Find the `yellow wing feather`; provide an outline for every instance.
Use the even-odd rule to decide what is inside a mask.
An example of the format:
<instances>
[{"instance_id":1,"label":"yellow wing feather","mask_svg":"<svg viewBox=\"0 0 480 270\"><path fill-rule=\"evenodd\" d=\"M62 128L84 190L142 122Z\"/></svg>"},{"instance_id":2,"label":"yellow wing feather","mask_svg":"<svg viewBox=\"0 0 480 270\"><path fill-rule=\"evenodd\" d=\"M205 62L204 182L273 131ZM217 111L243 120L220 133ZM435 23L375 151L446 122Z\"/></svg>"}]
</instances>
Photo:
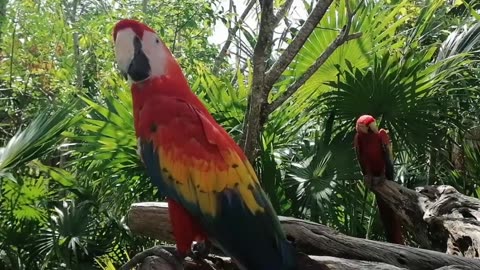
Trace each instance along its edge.
<instances>
[{"instance_id":1,"label":"yellow wing feather","mask_svg":"<svg viewBox=\"0 0 480 270\"><path fill-rule=\"evenodd\" d=\"M241 195L248 209L253 213L265 211L255 198L253 189L258 182L256 175L248 161L243 161L233 149L226 151L220 151L226 166L222 166L211 161L189 157L181 153L182 149L174 149L170 148L169 151L162 149L158 152L163 179L170 179L167 183L181 194L184 199L190 203L197 204L203 213L211 215L213 218L217 213L218 207L216 193L224 191L226 189L236 189Z\"/></svg>"}]
</instances>

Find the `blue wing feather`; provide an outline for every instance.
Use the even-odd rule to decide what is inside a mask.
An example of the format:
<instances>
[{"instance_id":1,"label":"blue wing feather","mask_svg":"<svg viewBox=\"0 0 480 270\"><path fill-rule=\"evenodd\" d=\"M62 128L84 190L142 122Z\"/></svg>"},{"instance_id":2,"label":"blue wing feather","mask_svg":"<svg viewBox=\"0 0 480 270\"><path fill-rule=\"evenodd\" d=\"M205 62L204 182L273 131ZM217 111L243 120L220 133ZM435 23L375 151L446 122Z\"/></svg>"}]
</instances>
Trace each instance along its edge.
<instances>
[{"instance_id":1,"label":"blue wing feather","mask_svg":"<svg viewBox=\"0 0 480 270\"><path fill-rule=\"evenodd\" d=\"M202 215L198 206L187 201L179 195L177 191L167 184L162 176L159 157L152 142L141 142L141 154L148 173L152 181L158 188L162 194L179 202L195 217L199 220L212 242L219 246L225 253L234 258L247 270L290 270L295 269L295 250L285 238L278 223L273 222L275 214L260 187L254 187L255 196L260 204L265 208L266 212L253 214L247 209L239 192L233 189L227 189L217 193L217 201L220 208L216 218Z\"/></svg>"}]
</instances>

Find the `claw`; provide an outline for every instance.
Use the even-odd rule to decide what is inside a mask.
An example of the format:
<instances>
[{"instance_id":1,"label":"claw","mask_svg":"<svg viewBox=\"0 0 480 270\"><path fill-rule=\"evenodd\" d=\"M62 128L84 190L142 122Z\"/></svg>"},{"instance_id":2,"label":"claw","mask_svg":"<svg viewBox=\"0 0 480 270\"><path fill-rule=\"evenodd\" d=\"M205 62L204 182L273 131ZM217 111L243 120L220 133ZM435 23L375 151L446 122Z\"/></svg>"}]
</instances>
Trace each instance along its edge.
<instances>
[{"instance_id":1,"label":"claw","mask_svg":"<svg viewBox=\"0 0 480 270\"><path fill-rule=\"evenodd\" d=\"M204 241L202 242L198 242L194 244L192 248L192 252L193 256L198 258L200 260L207 258L210 252L211 246L209 242L208 241Z\"/></svg>"}]
</instances>

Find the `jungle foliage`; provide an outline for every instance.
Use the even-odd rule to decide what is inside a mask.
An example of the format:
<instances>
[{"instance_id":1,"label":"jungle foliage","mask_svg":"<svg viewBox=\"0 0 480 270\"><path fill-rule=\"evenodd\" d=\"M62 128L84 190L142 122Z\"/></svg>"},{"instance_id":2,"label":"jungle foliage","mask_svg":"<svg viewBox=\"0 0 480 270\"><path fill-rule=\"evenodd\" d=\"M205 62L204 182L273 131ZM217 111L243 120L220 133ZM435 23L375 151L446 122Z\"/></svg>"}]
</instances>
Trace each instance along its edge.
<instances>
[{"instance_id":1,"label":"jungle foliage","mask_svg":"<svg viewBox=\"0 0 480 270\"><path fill-rule=\"evenodd\" d=\"M112 27L119 18L132 17L145 21L156 30L178 59L195 93L201 98L217 121L238 141L242 134L251 83L251 58L257 35L255 28L242 24L229 52L218 66L213 66L221 47L208 41L217 21L233 28L238 19L240 10L222 8L219 0L129 0L113 1L43 0L39 1L0 1L0 144L4 146L0 150L0 269L111 269L144 248L154 245L154 241L133 236L125 225L124 216L130 205L135 202L159 200L137 156L129 87L116 70L111 37ZM363 185L352 147L355 118L364 113L374 114L391 133L394 145L397 181L408 187L430 184L449 184L468 196L480 197L480 148L478 62L480 27L476 1L381 0L377 1L352 1L361 6L354 18L353 31L362 32L362 37L344 44L327 61L288 101L270 116L260 137L262 147L256 168L265 189L278 213L319 222L352 236L381 240L383 232L377 216L374 197ZM271 98L281 93L321 55L346 22L345 0L336 0L275 87ZM292 19L284 18L285 33L276 37L273 55L280 55L284 44L288 44L305 21ZM316 0L297 2L298 7L309 11ZM278 9L284 1L275 1Z\"/></svg>"}]
</instances>

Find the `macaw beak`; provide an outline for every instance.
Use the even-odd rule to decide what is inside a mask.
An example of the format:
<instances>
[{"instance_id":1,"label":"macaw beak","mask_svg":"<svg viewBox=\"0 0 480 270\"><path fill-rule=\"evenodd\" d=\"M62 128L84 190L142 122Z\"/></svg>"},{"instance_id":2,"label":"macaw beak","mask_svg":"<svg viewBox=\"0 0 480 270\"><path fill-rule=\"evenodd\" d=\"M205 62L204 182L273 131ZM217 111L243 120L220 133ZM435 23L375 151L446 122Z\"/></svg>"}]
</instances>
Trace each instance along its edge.
<instances>
[{"instance_id":1,"label":"macaw beak","mask_svg":"<svg viewBox=\"0 0 480 270\"><path fill-rule=\"evenodd\" d=\"M127 73L134 82L142 81L148 78L150 75L151 68L150 67L149 61L142 48L142 44L139 38L135 37L133 41L134 47L134 55L132 60L129 65Z\"/></svg>"},{"instance_id":2,"label":"macaw beak","mask_svg":"<svg viewBox=\"0 0 480 270\"><path fill-rule=\"evenodd\" d=\"M374 133L378 133L379 132L375 122L373 122L368 125L368 126L370 130Z\"/></svg>"},{"instance_id":3,"label":"macaw beak","mask_svg":"<svg viewBox=\"0 0 480 270\"><path fill-rule=\"evenodd\" d=\"M378 133L378 129L375 122L371 122L371 123L367 125L362 123L358 123L356 127L357 132L366 133L372 132L373 133Z\"/></svg>"},{"instance_id":4,"label":"macaw beak","mask_svg":"<svg viewBox=\"0 0 480 270\"><path fill-rule=\"evenodd\" d=\"M117 63L121 73L125 78L131 78L132 81L137 82L142 81L150 77L151 69L149 61L143 50L141 40L129 29L118 32L115 43L115 48Z\"/></svg>"}]
</instances>

